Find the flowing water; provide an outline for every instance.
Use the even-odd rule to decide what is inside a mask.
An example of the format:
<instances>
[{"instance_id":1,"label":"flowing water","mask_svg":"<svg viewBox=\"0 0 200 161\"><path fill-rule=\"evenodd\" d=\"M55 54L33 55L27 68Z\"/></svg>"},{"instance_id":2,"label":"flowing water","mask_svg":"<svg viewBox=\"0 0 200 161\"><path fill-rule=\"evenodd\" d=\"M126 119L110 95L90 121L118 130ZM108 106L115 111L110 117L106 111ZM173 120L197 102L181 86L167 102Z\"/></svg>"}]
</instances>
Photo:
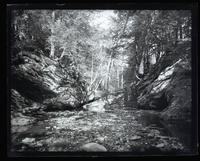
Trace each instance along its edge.
<instances>
[{"instance_id":1,"label":"flowing water","mask_svg":"<svg viewBox=\"0 0 200 161\"><path fill-rule=\"evenodd\" d=\"M99 112L89 111L74 111L52 112L46 113L46 117L38 119L31 124L18 126L12 126L13 131L12 136L12 150L15 151L78 151L79 147L84 144L90 142L96 142L105 146L110 151L146 151L150 148L155 147L157 148L156 153L162 152L162 149L166 151L172 148L177 149L181 149L182 154L190 145L190 132L189 125L186 126L183 122L175 124L170 124L160 120L158 113L154 111L148 111L135 109L129 110L112 105L104 110Z\"/></svg>"}]
</instances>

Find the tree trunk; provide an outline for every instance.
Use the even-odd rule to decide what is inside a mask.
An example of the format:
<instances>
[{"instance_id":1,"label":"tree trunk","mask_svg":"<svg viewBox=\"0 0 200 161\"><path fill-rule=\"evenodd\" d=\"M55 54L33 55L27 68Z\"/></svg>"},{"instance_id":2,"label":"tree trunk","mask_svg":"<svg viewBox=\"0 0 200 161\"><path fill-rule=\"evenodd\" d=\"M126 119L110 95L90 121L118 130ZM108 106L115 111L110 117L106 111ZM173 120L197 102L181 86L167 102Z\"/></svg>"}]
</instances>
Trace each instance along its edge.
<instances>
[{"instance_id":1,"label":"tree trunk","mask_svg":"<svg viewBox=\"0 0 200 161\"><path fill-rule=\"evenodd\" d=\"M53 58L54 57L55 47L53 38L54 34L54 29L55 15L55 11L52 11L52 20L51 29L51 33L50 46L51 44L50 57Z\"/></svg>"},{"instance_id":2,"label":"tree trunk","mask_svg":"<svg viewBox=\"0 0 200 161\"><path fill-rule=\"evenodd\" d=\"M182 25L180 25L179 29L180 27L180 38L181 40L183 36L182 29Z\"/></svg>"},{"instance_id":3,"label":"tree trunk","mask_svg":"<svg viewBox=\"0 0 200 161\"><path fill-rule=\"evenodd\" d=\"M116 67L117 73L117 86L118 90L120 87L120 78L119 71L118 67Z\"/></svg>"},{"instance_id":4,"label":"tree trunk","mask_svg":"<svg viewBox=\"0 0 200 161\"><path fill-rule=\"evenodd\" d=\"M108 63L107 70L106 83L106 88L108 91L109 87L109 77L110 69L112 61L112 55L110 55L110 58Z\"/></svg>"},{"instance_id":5,"label":"tree trunk","mask_svg":"<svg viewBox=\"0 0 200 161\"><path fill-rule=\"evenodd\" d=\"M93 52L92 54L92 61L91 74L91 81L90 85L92 85L93 77Z\"/></svg>"},{"instance_id":6,"label":"tree trunk","mask_svg":"<svg viewBox=\"0 0 200 161\"><path fill-rule=\"evenodd\" d=\"M124 88L124 106L127 106L128 100L128 92L127 88L128 87Z\"/></svg>"},{"instance_id":7,"label":"tree trunk","mask_svg":"<svg viewBox=\"0 0 200 161\"><path fill-rule=\"evenodd\" d=\"M178 28L176 28L175 31L175 46L177 44L178 36Z\"/></svg>"},{"instance_id":8,"label":"tree trunk","mask_svg":"<svg viewBox=\"0 0 200 161\"><path fill-rule=\"evenodd\" d=\"M123 88L124 81L123 74L123 68L122 66L122 70L121 83L121 88Z\"/></svg>"},{"instance_id":9,"label":"tree trunk","mask_svg":"<svg viewBox=\"0 0 200 161\"><path fill-rule=\"evenodd\" d=\"M142 56L141 62L139 66L139 70L138 73L142 75L144 74L144 58Z\"/></svg>"}]
</instances>

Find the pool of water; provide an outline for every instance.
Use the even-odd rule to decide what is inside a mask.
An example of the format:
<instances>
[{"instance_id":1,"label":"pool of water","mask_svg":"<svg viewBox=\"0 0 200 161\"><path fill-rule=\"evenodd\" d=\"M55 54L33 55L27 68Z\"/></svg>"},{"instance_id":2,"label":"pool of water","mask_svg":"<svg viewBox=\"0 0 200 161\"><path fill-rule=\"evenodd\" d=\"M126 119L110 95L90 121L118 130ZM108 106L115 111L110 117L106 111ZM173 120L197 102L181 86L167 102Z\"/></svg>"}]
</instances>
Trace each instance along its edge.
<instances>
[{"instance_id":1,"label":"pool of water","mask_svg":"<svg viewBox=\"0 0 200 161\"><path fill-rule=\"evenodd\" d=\"M160 120L161 123L164 128L168 131L171 136L176 137L178 138L183 145L185 145L185 147L190 149L191 147L191 123L187 122L179 121L174 122L176 123L165 122Z\"/></svg>"},{"instance_id":2,"label":"pool of water","mask_svg":"<svg viewBox=\"0 0 200 161\"><path fill-rule=\"evenodd\" d=\"M149 111L145 111L143 112L142 112L140 117L139 118L139 122L145 126L150 126L160 131L161 135L166 136L176 137L185 147L185 148L190 149L191 147L191 123L182 121L171 122L167 122L160 119L158 113L156 113Z\"/></svg>"}]
</instances>

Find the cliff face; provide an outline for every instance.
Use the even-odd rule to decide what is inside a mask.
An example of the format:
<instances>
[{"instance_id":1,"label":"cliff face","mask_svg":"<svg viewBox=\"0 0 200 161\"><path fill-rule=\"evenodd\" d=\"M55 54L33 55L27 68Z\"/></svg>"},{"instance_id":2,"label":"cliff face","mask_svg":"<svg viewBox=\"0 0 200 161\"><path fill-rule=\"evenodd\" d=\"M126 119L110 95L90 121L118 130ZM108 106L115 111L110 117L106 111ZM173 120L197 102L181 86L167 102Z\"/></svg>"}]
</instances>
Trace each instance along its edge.
<instances>
[{"instance_id":1,"label":"cliff face","mask_svg":"<svg viewBox=\"0 0 200 161\"><path fill-rule=\"evenodd\" d=\"M20 51L15 58L11 59L11 110L17 110L29 108L33 108L37 103L37 106L45 109L50 108L56 107L65 109L68 105L71 109L74 105L79 103L77 99L74 96L77 91L76 87L71 87L67 83L68 87L64 87L60 86L62 79L66 78L66 75L62 73L62 69L60 65L58 60L53 60L42 54L37 52L31 51ZM68 77L69 82L73 78ZM54 105L56 101L57 105Z\"/></svg>"},{"instance_id":2,"label":"cliff face","mask_svg":"<svg viewBox=\"0 0 200 161\"><path fill-rule=\"evenodd\" d=\"M164 74L160 74L158 78L146 87L148 89L152 88L150 89L148 93L142 94L138 97L138 102L137 102L139 107L145 109L152 109L161 111L161 117L165 120L183 120L190 119L191 109L191 76L191 70L189 66L186 62L181 62L181 61L175 65L174 66L174 67L169 70L169 68L164 71L168 71L168 74L162 75ZM163 80L159 79L159 78L163 76Z\"/></svg>"},{"instance_id":3,"label":"cliff face","mask_svg":"<svg viewBox=\"0 0 200 161\"><path fill-rule=\"evenodd\" d=\"M191 81L191 70L188 64L184 62L183 62L179 64L178 63L173 74L170 82L167 87L165 91L165 96L167 99L168 104L167 108L162 111L161 116L164 120L183 120L190 121L191 115L192 101L191 94L192 96L191 89L192 84Z\"/></svg>"},{"instance_id":4,"label":"cliff face","mask_svg":"<svg viewBox=\"0 0 200 161\"><path fill-rule=\"evenodd\" d=\"M46 75L46 71L44 70L48 69L48 65L55 66L55 62L54 64L49 62L54 62L52 61L45 61L45 57L40 55L36 55L35 53L29 52L23 52L19 53L19 58L24 62L16 66L13 65L11 69L11 82L12 88L16 89L18 91L24 96L36 102L40 102L40 103L44 100L48 98L51 98L56 96L56 92L52 89L52 82L57 83L54 78L49 76L51 75ZM53 71L49 70L49 73L53 74Z\"/></svg>"},{"instance_id":5,"label":"cliff face","mask_svg":"<svg viewBox=\"0 0 200 161\"><path fill-rule=\"evenodd\" d=\"M190 59L183 59L190 54L190 50L186 49L187 45L184 49L180 47L174 55L174 58L160 71L158 75L154 75L160 69L157 69L151 73L153 76L147 76L147 78L142 80L142 84L141 82L139 86L143 86L139 93L137 100L138 107L144 109L152 109L157 110L161 112L161 118L165 120L186 120L190 121L191 117L191 100L192 102L191 95L191 66ZM156 79L151 79L153 77ZM165 62L167 61L162 61Z\"/></svg>"}]
</instances>

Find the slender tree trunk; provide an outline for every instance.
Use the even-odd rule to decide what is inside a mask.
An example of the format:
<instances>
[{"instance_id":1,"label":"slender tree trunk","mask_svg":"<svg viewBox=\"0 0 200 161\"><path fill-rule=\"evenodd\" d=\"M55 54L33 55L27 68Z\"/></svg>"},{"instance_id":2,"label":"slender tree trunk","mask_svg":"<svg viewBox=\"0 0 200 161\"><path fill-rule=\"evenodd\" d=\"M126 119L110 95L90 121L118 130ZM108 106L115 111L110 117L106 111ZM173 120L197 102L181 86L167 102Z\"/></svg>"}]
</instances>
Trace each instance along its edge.
<instances>
[{"instance_id":1,"label":"slender tree trunk","mask_svg":"<svg viewBox=\"0 0 200 161\"><path fill-rule=\"evenodd\" d=\"M124 106L127 106L128 100L128 92L127 88L128 87L124 88Z\"/></svg>"},{"instance_id":2,"label":"slender tree trunk","mask_svg":"<svg viewBox=\"0 0 200 161\"><path fill-rule=\"evenodd\" d=\"M159 41L158 46L158 60L161 56L161 43Z\"/></svg>"},{"instance_id":3,"label":"slender tree trunk","mask_svg":"<svg viewBox=\"0 0 200 161\"><path fill-rule=\"evenodd\" d=\"M181 40L183 36L182 29L182 25L180 25L179 29L180 27L180 38Z\"/></svg>"},{"instance_id":4,"label":"slender tree trunk","mask_svg":"<svg viewBox=\"0 0 200 161\"><path fill-rule=\"evenodd\" d=\"M110 71L112 64L112 59L114 52L112 51L110 55L110 56L107 68L106 84L106 88L108 91L109 87L109 77ZM127 15L124 27L123 28L121 36L124 34L126 27L126 26L128 22L130 12L127 12ZM116 46L118 46L119 40L118 40L116 44Z\"/></svg>"},{"instance_id":5,"label":"slender tree trunk","mask_svg":"<svg viewBox=\"0 0 200 161\"><path fill-rule=\"evenodd\" d=\"M90 90L92 88L93 84L98 77L99 73L99 69L102 75L102 71L101 68L103 63L105 59L106 58L102 59L100 64L97 70L96 69L97 73L96 71L95 76L93 72L93 77L91 77L92 79L92 83L91 81L90 85L88 89ZM106 88L105 84L106 84L103 80L104 86ZM93 61L94 63L94 60Z\"/></svg>"},{"instance_id":6,"label":"slender tree trunk","mask_svg":"<svg viewBox=\"0 0 200 161\"><path fill-rule=\"evenodd\" d=\"M52 37L54 34L54 29L55 15L55 11L52 11L52 18L51 31L51 38L50 42L51 48L50 53L50 57L54 57L55 47L53 40L53 37Z\"/></svg>"},{"instance_id":7,"label":"slender tree trunk","mask_svg":"<svg viewBox=\"0 0 200 161\"><path fill-rule=\"evenodd\" d=\"M118 67L116 67L117 75L117 86L118 90L120 87L120 82L119 71Z\"/></svg>"},{"instance_id":8,"label":"slender tree trunk","mask_svg":"<svg viewBox=\"0 0 200 161\"><path fill-rule=\"evenodd\" d=\"M92 85L93 77L93 52L92 54L92 61L91 74L91 81L90 85Z\"/></svg>"},{"instance_id":9,"label":"slender tree trunk","mask_svg":"<svg viewBox=\"0 0 200 161\"><path fill-rule=\"evenodd\" d=\"M62 59L65 54L66 48L64 47L63 51L59 59L60 61Z\"/></svg>"},{"instance_id":10,"label":"slender tree trunk","mask_svg":"<svg viewBox=\"0 0 200 161\"><path fill-rule=\"evenodd\" d=\"M188 19L187 24L187 29L186 27L187 31L186 37L190 37L190 31L191 23L190 19Z\"/></svg>"},{"instance_id":11,"label":"slender tree trunk","mask_svg":"<svg viewBox=\"0 0 200 161\"><path fill-rule=\"evenodd\" d=\"M123 88L124 81L123 74L122 72L121 83L121 88Z\"/></svg>"},{"instance_id":12,"label":"slender tree trunk","mask_svg":"<svg viewBox=\"0 0 200 161\"><path fill-rule=\"evenodd\" d=\"M138 73L142 75L144 74L144 57L143 55L140 63L139 68L139 69Z\"/></svg>"},{"instance_id":13,"label":"slender tree trunk","mask_svg":"<svg viewBox=\"0 0 200 161\"><path fill-rule=\"evenodd\" d=\"M112 55L110 55L109 62L108 63L107 70L106 83L106 88L108 91L109 87L109 78L110 68L112 61Z\"/></svg>"},{"instance_id":14,"label":"slender tree trunk","mask_svg":"<svg viewBox=\"0 0 200 161\"><path fill-rule=\"evenodd\" d=\"M102 79L100 79L98 83L96 85L94 90L96 91L99 87L102 81Z\"/></svg>"},{"instance_id":15,"label":"slender tree trunk","mask_svg":"<svg viewBox=\"0 0 200 161\"><path fill-rule=\"evenodd\" d=\"M122 69L121 82L121 88L123 88L124 80L123 74L124 68L122 65Z\"/></svg>"},{"instance_id":16,"label":"slender tree trunk","mask_svg":"<svg viewBox=\"0 0 200 161\"><path fill-rule=\"evenodd\" d=\"M178 28L176 28L175 31L175 46L177 44L178 36Z\"/></svg>"}]
</instances>

